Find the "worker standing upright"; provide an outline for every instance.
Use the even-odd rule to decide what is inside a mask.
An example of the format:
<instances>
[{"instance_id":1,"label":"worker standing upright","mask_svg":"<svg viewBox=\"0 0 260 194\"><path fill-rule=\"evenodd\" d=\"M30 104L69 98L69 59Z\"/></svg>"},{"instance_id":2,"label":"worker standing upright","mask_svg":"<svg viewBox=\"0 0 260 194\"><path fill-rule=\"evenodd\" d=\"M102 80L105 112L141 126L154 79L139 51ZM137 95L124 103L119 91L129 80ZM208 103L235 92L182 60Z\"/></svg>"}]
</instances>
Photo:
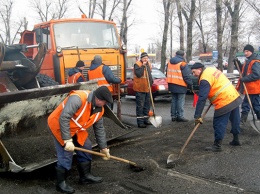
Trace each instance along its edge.
<instances>
[{"instance_id":1,"label":"worker standing upright","mask_svg":"<svg viewBox=\"0 0 260 194\"><path fill-rule=\"evenodd\" d=\"M186 122L189 120L184 117L184 110L185 98L187 91L187 87L192 85L193 84L192 80L190 76L190 70L186 63L184 59L185 54L184 51L180 50L178 52L177 50L175 57L171 58L167 65L166 71L167 73L167 79L169 91L170 91L172 96L171 107L171 120L173 121L182 122Z\"/></svg>"},{"instance_id":2,"label":"worker standing upright","mask_svg":"<svg viewBox=\"0 0 260 194\"><path fill-rule=\"evenodd\" d=\"M139 128L146 128L146 125L150 125L151 124L149 120L150 102L150 96L149 85L147 84L150 84L150 88L152 86L153 82L152 73L151 75L152 67L150 61L149 63L149 58L147 53L146 52L142 52L140 58L140 60L135 63L134 66L133 90L136 92L136 110L137 124ZM149 79L150 83L147 83ZM147 76L148 74L149 78Z\"/></svg>"},{"instance_id":3,"label":"worker standing upright","mask_svg":"<svg viewBox=\"0 0 260 194\"><path fill-rule=\"evenodd\" d=\"M77 83L86 81L82 72L85 66L84 62L80 60L78 62L77 60L76 66L74 68L70 69L68 73L69 77L68 79L68 83Z\"/></svg>"},{"instance_id":4,"label":"worker standing upright","mask_svg":"<svg viewBox=\"0 0 260 194\"><path fill-rule=\"evenodd\" d=\"M109 90L112 94L113 90L112 84L119 84L123 81L119 78L115 77L111 69L106 65L102 63L102 57L98 55L95 55L93 60L92 60L90 68L88 72L88 80L96 80L99 86L104 86L108 87ZM113 109L113 103L109 103L111 104L108 104L111 109Z\"/></svg>"},{"instance_id":5,"label":"worker standing upright","mask_svg":"<svg viewBox=\"0 0 260 194\"><path fill-rule=\"evenodd\" d=\"M258 54L254 53L254 49L252 45L246 45L244 48L244 54L246 58L244 64L240 66L240 70L242 70L242 78L240 78L238 83L237 88L240 92L241 93L245 94L245 92L242 82L245 84L248 94L249 97L252 103L252 106L256 115L258 120L260 120L260 86L259 88L260 82L260 57ZM242 108L241 117L241 125L245 124L247 120L248 114L250 111L250 105L247 96L245 96L242 103L241 110Z\"/></svg>"}]
</instances>

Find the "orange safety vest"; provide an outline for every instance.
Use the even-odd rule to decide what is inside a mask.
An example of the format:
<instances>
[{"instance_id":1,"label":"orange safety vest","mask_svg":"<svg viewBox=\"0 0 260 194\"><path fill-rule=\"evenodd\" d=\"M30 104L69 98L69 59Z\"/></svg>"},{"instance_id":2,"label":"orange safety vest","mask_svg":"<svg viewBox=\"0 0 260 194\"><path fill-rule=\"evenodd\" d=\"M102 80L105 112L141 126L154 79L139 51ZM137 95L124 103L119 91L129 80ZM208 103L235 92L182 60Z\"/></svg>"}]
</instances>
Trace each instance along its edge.
<instances>
[{"instance_id":1,"label":"orange safety vest","mask_svg":"<svg viewBox=\"0 0 260 194\"><path fill-rule=\"evenodd\" d=\"M82 104L81 106L73 116L74 117L70 119L70 132L72 138L76 133L77 135L77 140L79 144L83 146L85 141L88 137L88 133L87 129L90 127L101 118L104 113L104 108L102 108L102 111L91 115L90 116L91 112L92 103L88 101L88 96L90 93L90 91L80 90L72 90L69 95L50 115L48 118L48 124L53 134L59 143L63 146L64 144L64 140L62 139L60 126L59 119L62 112L66 104L69 97L69 96L76 95L80 97Z\"/></svg>"},{"instance_id":2,"label":"orange safety vest","mask_svg":"<svg viewBox=\"0 0 260 194\"><path fill-rule=\"evenodd\" d=\"M85 82L86 80L81 72L78 72L76 73L71 76L69 76L68 81L68 83L77 83L78 78L82 77Z\"/></svg>"},{"instance_id":3,"label":"orange safety vest","mask_svg":"<svg viewBox=\"0 0 260 194\"><path fill-rule=\"evenodd\" d=\"M135 74L134 72L133 86L133 90L137 92L149 92L148 80L147 77L146 68L144 68L144 72L142 77L138 78ZM138 61L134 64L136 64L140 67L142 66L142 62L140 61ZM152 70L151 64L148 61L148 64L151 70Z\"/></svg>"},{"instance_id":4,"label":"orange safety vest","mask_svg":"<svg viewBox=\"0 0 260 194\"><path fill-rule=\"evenodd\" d=\"M187 86L187 85L185 81L184 82L182 74L181 70L181 66L185 66L186 64L186 62L180 62L176 64L174 64L174 65L169 62L168 61L167 75L167 79L166 79L168 83L178 84L177 85L188 87Z\"/></svg>"},{"instance_id":5,"label":"orange safety vest","mask_svg":"<svg viewBox=\"0 0 260 194\"><path fill-rule=\"evenodd\" d=\"M211 87L208 97L209 101L214 105L215 105L215 109L219 109L229 104L234 101L234 100L240 96L230 80L219 70L213 67L207 67L202 73L200 77L199 81L204 80L208 81Z\"/></svg>"},{"instance_id":6,"label":"orange safety vest","mask_svg":"<svg viewBox=\"0 0 260 194\"><path fill-rule=\"evenodd\" d=\"M108 83L103 74L102 71L104 65L100 65L100 66L93 70L89 70L88 72L88 76L89 80L93 80L97 81L99 87L100 86L107 86L110 92L113 92L113 88L111 84Z\"/></svg>"},{"instance_id":7,"label":"orange safety vest","mask_svg":"<svg viewBox=\"0 0 260 194\"><path fill-rule=\"evenodd\" d=\"M245 85L247 90L248 94L260 94L260 79L258 79L258 80L250 82L244 82ZM246 75L248 75L252 73L252 67L255 62L260 62L260 60L253 60L249 63L247 73ZM240 86L240 79L237 84L236 89L239 90ZM243 65L242 70L242 74L244 71L244 67L245 69L246 61ZM245 95L245 90L244 93Z\"/></svg>"}]
</instances>

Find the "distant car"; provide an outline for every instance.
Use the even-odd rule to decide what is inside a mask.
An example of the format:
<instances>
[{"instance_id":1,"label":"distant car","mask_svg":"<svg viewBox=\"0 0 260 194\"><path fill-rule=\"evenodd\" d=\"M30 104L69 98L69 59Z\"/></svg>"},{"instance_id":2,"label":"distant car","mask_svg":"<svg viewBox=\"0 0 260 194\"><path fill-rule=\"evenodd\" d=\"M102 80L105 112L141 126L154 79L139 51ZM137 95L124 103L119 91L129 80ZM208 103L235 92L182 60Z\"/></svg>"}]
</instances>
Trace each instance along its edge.
<instances>
[{"instance_id":1,"label":"distant car","mask_svg":"<svg viewBox=\"0 0 260 194\"><path fill-rule=\"evenodd\" d=\"M167 83L165 74L163 74L160 70L156 68L152 68L153 85L152 85L151 89L153 98L160 96L170 96L170 92L168 90L168 83ZM135 96L135 92L133 89L133 68L127 68L126 75L126 82L125 82L128 86L127 92L129 96Z\"/></svg>"}]
</instances>

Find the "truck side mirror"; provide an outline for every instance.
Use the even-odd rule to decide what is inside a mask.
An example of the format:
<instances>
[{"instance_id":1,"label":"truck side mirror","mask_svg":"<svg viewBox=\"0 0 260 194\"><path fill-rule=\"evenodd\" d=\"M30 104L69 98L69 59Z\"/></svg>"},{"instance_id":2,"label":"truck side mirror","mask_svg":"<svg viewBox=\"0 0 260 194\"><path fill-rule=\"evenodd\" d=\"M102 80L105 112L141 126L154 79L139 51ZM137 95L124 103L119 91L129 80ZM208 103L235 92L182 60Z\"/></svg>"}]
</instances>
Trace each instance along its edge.
<instances>
[{"instance_id":1,"label":"truck side mirror","mask_svg":"<svg viewBox=\"0 0 260 194\"><path fill-rule=\"evenodd\" d=\"M36 39L37 44L38 43L42 43L43 39L42 41L43 37L42 39L42 31L39 27L38 29L35 29Z\"/></svg>"}]
</instances>

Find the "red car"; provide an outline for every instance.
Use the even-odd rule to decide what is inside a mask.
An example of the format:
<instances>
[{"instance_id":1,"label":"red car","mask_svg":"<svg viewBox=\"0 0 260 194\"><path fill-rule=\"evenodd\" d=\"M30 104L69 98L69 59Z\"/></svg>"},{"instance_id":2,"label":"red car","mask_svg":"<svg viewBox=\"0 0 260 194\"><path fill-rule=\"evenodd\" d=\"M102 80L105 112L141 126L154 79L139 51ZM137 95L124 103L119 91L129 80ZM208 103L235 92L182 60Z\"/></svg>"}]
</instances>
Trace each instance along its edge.
<instances>
[{"instance_id":1,"label":"red car","mask_svg":"<svg viewBox=\"0 0 260 194\"><path fill-rule=\"evenodd\" d=\"M151 88L153 97L154 98L158 96L170 96L170 92L168 90L168 84L166 80L166 76L158 69L156 68L152 68L152 70L153 84ZM126 95L135 96L135 92L133 89L133 68L127 68L126 77L126 82L124 82L128 85L127 92L128 94Z\"/></svg>"}]
</instances>

